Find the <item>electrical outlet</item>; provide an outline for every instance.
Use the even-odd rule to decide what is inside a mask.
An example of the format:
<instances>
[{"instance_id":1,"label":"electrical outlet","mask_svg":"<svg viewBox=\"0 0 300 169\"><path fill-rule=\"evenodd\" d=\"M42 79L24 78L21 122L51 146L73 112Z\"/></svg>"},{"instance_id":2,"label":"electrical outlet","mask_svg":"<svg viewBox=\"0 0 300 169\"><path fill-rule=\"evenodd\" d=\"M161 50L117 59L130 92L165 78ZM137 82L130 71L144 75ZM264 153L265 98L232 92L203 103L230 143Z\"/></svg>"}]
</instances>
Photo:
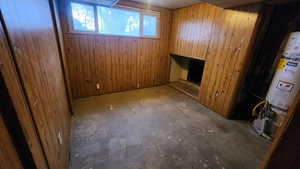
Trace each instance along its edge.
<instances>
[{"instance_id":1,"label":"electrical outlet","mask_svg":"<svg viewBox=\"0 0 300 169\"><path fill-rule=\"evenodd\" d=\"M96 89L99 90L100 90L100 84L98 82L96 85Z\"/></svg>"}]
</instances>

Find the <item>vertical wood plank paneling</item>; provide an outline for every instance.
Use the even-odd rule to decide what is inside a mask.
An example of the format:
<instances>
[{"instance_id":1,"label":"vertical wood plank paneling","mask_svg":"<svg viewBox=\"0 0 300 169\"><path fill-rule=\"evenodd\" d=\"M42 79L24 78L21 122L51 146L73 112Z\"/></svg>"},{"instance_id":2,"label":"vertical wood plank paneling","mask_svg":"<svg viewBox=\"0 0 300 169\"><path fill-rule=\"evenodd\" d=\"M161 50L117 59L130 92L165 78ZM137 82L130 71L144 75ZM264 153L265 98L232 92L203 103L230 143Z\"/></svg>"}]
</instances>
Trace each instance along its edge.
<instances>
[{"instance_id":1,"label":"vertical wood plank paneling","mask_svg":"<svg viewBox=\"0 0 300 169\"><path fill-rule=\"evenodd\" d=\"M7 86L15 86L13 87L9 87L8 90L10 97L13 98L12 102L23 131L25 133L26 140L30 150L36 166L40 169L44 169L48 168L47 164L38 135L36 131L35 125L30 112L19 78L12 56L3 27L1 22L0 29L0 53L1 51L0 60L0 70L4 80Z\"/></svg>"},{"instance_id":2,"label":"vertical wood plank paneling","mask_svg":"<svg viewBox=\"0 0 300 169\"><path fill-rule=\"evenodd\" d=\"M55 29L56 29L59 49L61 56L61 61L63 65L64 68L63 71L66 84L68 99L68 100L70 104L70 109L73 114L73 102L74 102L71 89L70 79L69 74L67 70L66 58L64 48L64 44L62 28L59 16L59 10L56 2L60 0L49 0L52 11L53 19L54 17Z\"/></svg>"},{"instance_id":3,"label":"vertical wood plank paneling","mask_svg":"<svg viewBox=\"0 0 300 169\"><path fill-rule=\"evenodd\" d=\"M69 33L68 30L67 10L68 0L60 1L60 14L63 27L65 46L65 50L70 77L72 93L75 98L78 98L132 89L141 88L164 84L168 83L169 79L169 75L170 59L168 55L169 53L169 43L171 24L171 11L166 9L154 7L150 7L151 10L160 11L160 33L161 35L159 39L132 38L130 37L94 35ZM145 6L144 4L122 0L119 4L137 8L145 8L149 9L149 6ZM96 90L96 84L100 84L100 90Z\"/></svg>"},{"instance_id":4,"label":"vertical wood plank paneling","mask_svg":"<svg viewBox=\"0 0 300 169\"><path fill-rule=\"evenodd\" d=\"M52 169L63 169L68 168L69 139L70 115L66 91L59 50L56 37L51 11L48 0L30 0L26 1L18 0L1 0L0 3L1 10L8 33L11 45L13 49L15 63L24 87L24 92L27 98L28 104L32 114L49 166Z\"/></svg>"},{"instance_id":5,"label":"vertical wood plank paneling","mask_svg":"<svg viewBox=\"0 0 300 169\"><path fill-rule=\"evenodd\" d=\"M251 43L254 37L260 9L260 5L253 5L230 10L224 9L205 3L201 3L193 6L175 10L173 20L170 53L186 56L196 57L207 61L206 62L202 82L200 87L199 98L200 102L208 107L224 116L229 117L233 106L235 102L237 93L240 87L240 82L249 62Z\"/></svg>"}]
</instances>

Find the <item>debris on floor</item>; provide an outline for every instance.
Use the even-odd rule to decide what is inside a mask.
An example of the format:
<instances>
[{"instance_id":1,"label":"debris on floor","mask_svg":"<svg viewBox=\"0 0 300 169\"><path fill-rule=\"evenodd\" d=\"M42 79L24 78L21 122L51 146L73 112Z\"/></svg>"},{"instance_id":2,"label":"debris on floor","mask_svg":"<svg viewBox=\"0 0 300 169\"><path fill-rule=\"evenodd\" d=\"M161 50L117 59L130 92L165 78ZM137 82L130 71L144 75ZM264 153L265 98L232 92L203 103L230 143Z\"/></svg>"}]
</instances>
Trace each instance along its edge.
<instances>
[{"instance_id":1,"label":"debris on floor","mask_svg":"<svg viewBox=\"0 0 300 169\"><path fill-rule=\"evenodd\" d=\"M72 126L71 153L71 163L72 169L88 169L91 167L95 169L191 169L254 169L258 167L266 152L270 144L264 139L251 132L246 124L241 123L234 121L227 120L204 107L195 101L171 88L166 86L158 87L99 96L85 101L76 100L75 110L76 114Z\"/></svg>"}]
</instances>

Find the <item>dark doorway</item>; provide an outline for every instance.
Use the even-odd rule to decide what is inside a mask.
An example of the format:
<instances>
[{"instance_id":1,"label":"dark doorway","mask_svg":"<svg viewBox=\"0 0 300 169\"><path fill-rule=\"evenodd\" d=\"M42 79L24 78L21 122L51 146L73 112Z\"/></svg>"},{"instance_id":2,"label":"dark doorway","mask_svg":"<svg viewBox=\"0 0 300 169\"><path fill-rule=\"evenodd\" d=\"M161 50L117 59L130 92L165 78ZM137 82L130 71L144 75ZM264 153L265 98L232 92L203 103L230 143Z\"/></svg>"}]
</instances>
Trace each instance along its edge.
<instances>
[{"instance_id":1,"label":"dark doorway","mask_svg":"<svg viewBox=\"0 0 300 169\"><path fill-rule=\"evenodd\" d=\"M193 83L199 86L200 86L203 74L205 62L200 60L191 59L190 62L189 68L188 79L187 79L188 81Z\"/></svg>"}]
</instances>

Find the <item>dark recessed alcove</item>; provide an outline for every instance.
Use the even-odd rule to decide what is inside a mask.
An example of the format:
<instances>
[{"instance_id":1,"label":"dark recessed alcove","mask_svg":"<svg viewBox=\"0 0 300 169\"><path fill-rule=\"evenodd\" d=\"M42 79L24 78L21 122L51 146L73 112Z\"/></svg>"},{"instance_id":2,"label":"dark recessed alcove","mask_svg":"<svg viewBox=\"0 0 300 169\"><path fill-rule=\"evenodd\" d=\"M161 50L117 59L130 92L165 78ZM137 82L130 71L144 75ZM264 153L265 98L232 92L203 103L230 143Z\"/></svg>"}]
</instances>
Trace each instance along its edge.
<instances>
[{"instance_id":1,"label":"dark recessed alcove","mask_svg":"<svg viewBox=\"0 0 300 169\"><path fill-rule=\"evenodd\" d=\"M192 83L197 85L200 86L203 74L205 62L201 60L191 59L189 63L189 67L188 76L187 80Z\"/></svg>"},{"instance_id":2,"label":"dark recessed alcove","mask_svg":"<svg viewBox=\"0 0 300 169\"><path fill-rule=\"evenodd\" d=\"M205 62L204 60L201 60L193 57L183 56L172 54L171 55L171 61L172 59L171 68L171 78L170 76L171 85L177 89L195 98L197 98L199 94L199 90L201 83L204 70Z\"/></svg>"}]
</instances>

